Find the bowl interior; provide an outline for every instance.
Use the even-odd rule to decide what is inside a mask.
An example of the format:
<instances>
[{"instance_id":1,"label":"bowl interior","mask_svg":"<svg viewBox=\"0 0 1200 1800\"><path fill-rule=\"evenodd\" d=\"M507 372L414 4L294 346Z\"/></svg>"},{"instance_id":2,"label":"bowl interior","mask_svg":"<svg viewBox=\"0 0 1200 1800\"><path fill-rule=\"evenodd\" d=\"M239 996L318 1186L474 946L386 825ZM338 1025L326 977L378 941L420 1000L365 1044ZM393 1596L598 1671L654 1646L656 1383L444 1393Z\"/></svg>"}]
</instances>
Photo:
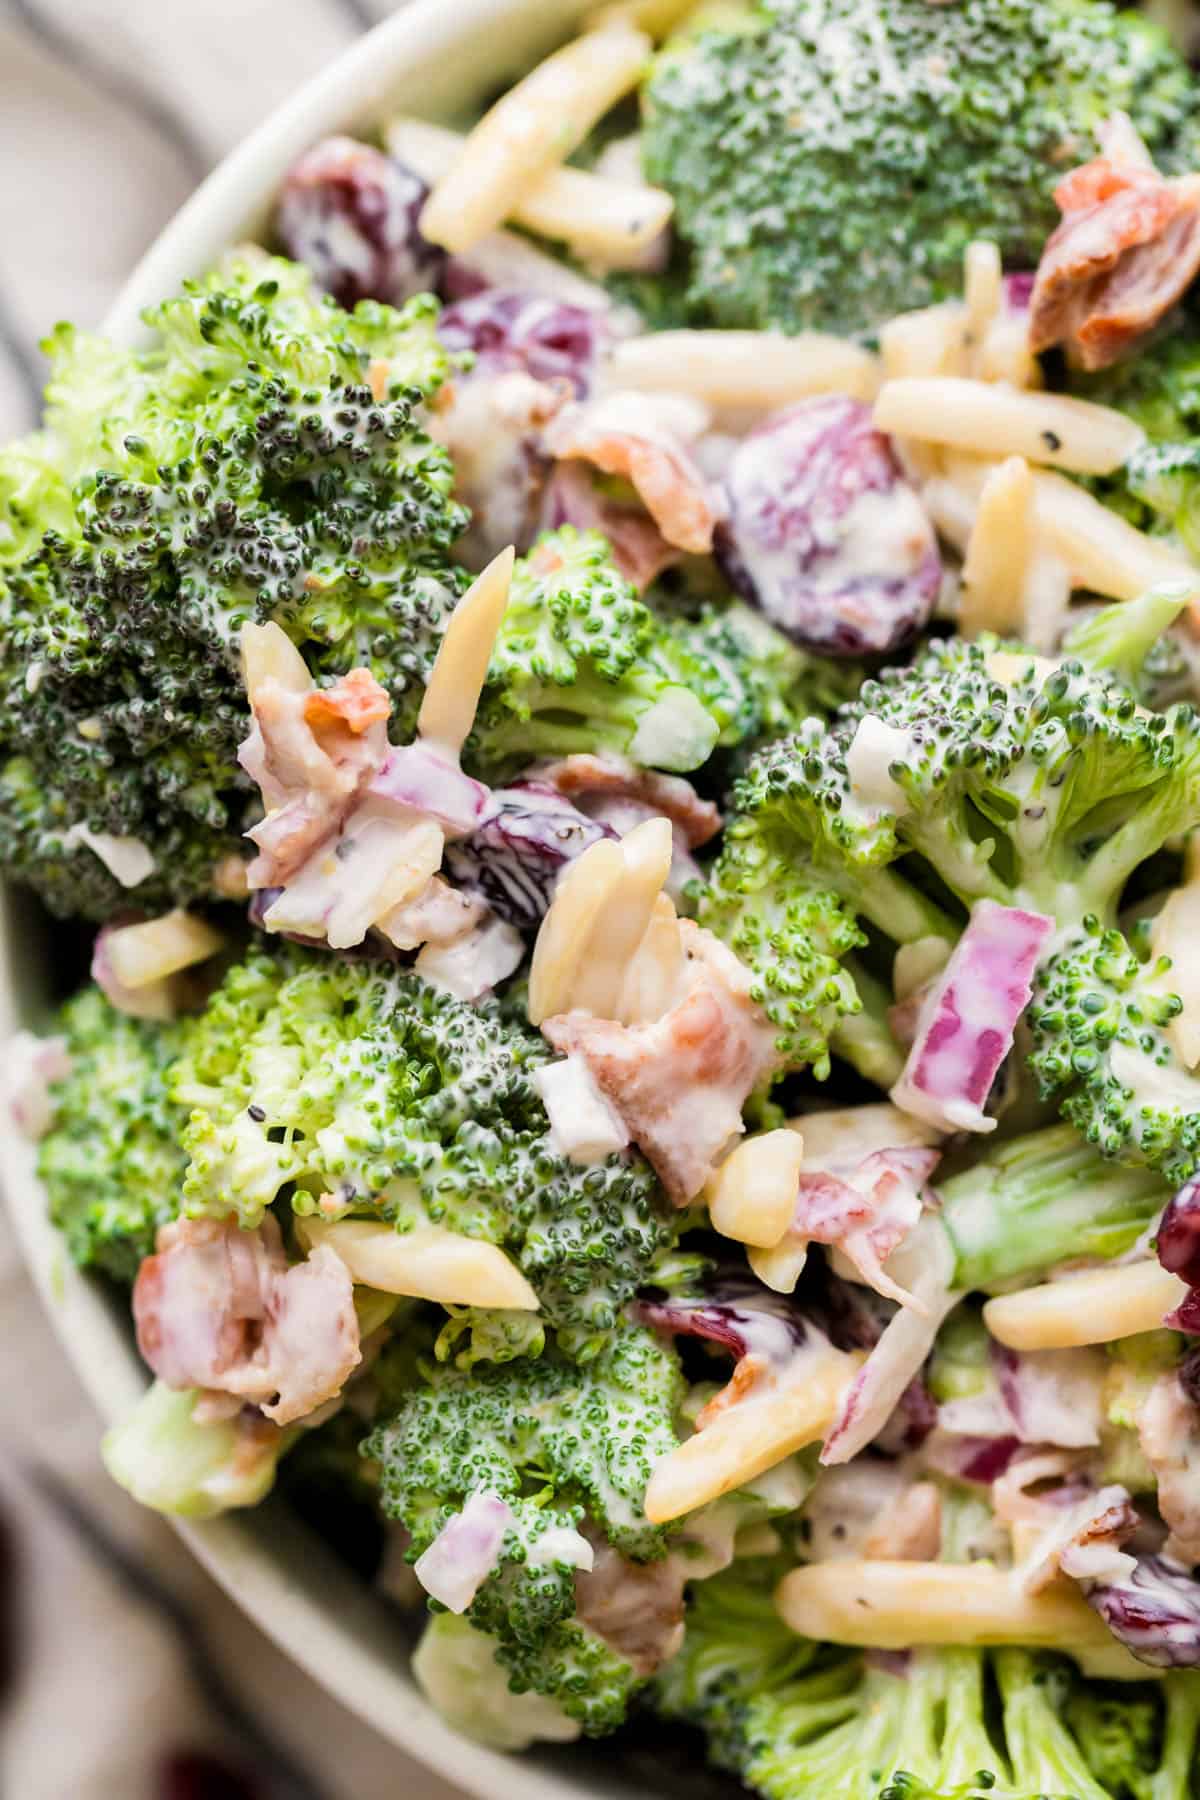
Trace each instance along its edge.
<instances>
[{"instance_id":1,"label":"bowl interior","mask_svg":"<svg viewBox=\"0 0 1200 1800\"><path fill-rule=\"evenodd\" d=\"M517 1763L458 1738L421 1698L408 1673L409 1636L400 1619L276 1502L252 1512L177 1528L215 1578L274 1641L352 1710L442 1775L480 1797L508 1793L516 1782L527 1800L644 1800L678 1791L698 1800L733 1788L705 1774L693 1755L665 1747L663 1728L633 1733L618 1747L580 1745L535 1753ZM298 151L332 130L369 131L400 109L443 120L468 114L567 34L591 0L415 0L359 42L273 115L214 171L142 260L114 306L104 327L119 340L137 341L141 309L212 263L228 245L261 232L280 178ZM60 1238L47 1222L32 1146L10 1134L3 1142L3 1186L17 1237L65 1351L105 1420L123 1415L147 1384L122 1302L72 1266ZM0 1041L21 1024L37 1028L87 968L83 933L48 920L28 895L9 888L0 893Z\"/></svg>"}]
</instances>

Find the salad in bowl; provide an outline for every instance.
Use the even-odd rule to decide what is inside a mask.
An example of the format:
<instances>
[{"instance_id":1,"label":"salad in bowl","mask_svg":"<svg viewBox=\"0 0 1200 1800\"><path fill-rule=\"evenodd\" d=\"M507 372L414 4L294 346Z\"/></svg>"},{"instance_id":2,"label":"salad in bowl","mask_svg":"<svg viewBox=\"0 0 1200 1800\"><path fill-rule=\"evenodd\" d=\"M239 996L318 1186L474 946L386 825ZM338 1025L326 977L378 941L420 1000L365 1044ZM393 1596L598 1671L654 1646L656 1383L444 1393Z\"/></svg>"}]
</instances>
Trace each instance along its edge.
<instances>
[{"instance_id":1,"label":"salad in bowl","mask_svg":"<svg viewBox=\"0 0 1200 1800\"><path fill-rule=\"evenodd\" d=\"M74 1261L122 1296L151 1385L103 1444L110 1475L146 1506L194 1520L254 1506L274 1487L420 1628L413 1674L454 1727L505 1751L668 1721L764 1800L1186 1800L1200 1791L1200 575L1200 85L1159 26L1095 0L636 0L608 6L463 129L397 116L377 138L324 137L287 169L265 229L149 308L137 347L57 326L42 430L0 452L0 859L88 956L56 1022L6 1049L7 1112L36 1146L46 1206Z\"/></svg>"}]
</instances>

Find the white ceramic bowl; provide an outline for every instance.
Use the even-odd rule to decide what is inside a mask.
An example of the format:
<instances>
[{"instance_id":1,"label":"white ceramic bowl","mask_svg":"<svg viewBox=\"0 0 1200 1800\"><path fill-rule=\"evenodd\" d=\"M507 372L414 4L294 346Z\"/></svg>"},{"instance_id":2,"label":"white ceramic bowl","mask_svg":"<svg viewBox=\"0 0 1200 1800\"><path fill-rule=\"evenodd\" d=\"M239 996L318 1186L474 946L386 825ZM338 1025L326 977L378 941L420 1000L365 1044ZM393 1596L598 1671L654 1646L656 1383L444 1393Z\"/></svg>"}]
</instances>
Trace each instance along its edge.
<instances>
[{"instance_id":1,"label":"white ceramic bowl","mask_svg":"<svg viewBox=\"0 0 1200 1800\"><path fill-rule=\"evenodd\" d=\"M299 151L332 130L368 131L399 110L443 120L474 108L567 35L589 0L413 0L401 13L362 39L275 113L208 177L141 261L109 314L105 329L120 340L137 341L140 310L212 264L227 246L262 229L282 175ZM519 1788L525 1800L646 1800L665 1791L662 1775L640 1778L634 1763L581 1746L525 1758L519 1764L461 1739L426 1705L408 1674L408 1644L394 1616L274 1503L253 1512L177 1529L215 1579L282 1649L349 1708L414 1756L472 1794L491 1800ZM31 1145L8 1136L3 1143L3 1184L16 1232L64 1350L106 1421L126 1413L147 1382L124 1315L100 1289L74 1269L57 1234L48 1224ZM18 1025L42 1023L63 979L60 960L46 923L26 896L9 892L0 915L0 1043Z\"/></svg>"}]
</instances>

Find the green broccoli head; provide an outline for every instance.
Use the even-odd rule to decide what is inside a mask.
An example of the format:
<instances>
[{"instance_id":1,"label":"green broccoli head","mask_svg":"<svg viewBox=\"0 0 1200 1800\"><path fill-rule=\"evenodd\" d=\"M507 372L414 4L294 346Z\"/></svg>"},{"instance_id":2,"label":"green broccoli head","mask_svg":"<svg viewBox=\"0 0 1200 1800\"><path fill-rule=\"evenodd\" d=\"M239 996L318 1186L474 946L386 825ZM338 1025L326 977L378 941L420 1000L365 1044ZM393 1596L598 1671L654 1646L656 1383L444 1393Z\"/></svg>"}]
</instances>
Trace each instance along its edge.
<instances>
[{"instance_id":1,"label":"green broccoli head","mask_svg":"<svg viewBox=\"0 0 1200 1800\"><path fill-rule=\"evenodd\" d=\"M1149 440L1116 472L1088 483L1103 500L1142 529L1158 534L1174 534L1193 552L1200 535L1200 515L1197 510L1195 439L1200 423L1200 341L1191 318L1179 314L1159 333L1138 347L1137 354L1095 375L1068 369L1066 380L1071 393L1123 412L1142 426Z\"/></svg>"},{"instance_id":2,"label":"green broccoli head","mask_svg":"<svg viewBox=\"0 0 1200 1800\"><path fill-rule=\"evenodd\" d=\"M691 622L654 615L615 567L608 544L598 533L566 526L542 536L528 556L518 561L465 760L485 779L502 780L536 757L612 750L648 766L687 772L705 762L724 732L736 739L738 721L748 704L735 670L725 668Z\"/></svg>"},{"instance_id":3,"label":"green broccoli head","mask_svg":"<svg viewBox=\"0 0 1200 1800\"><path fill-rule=\"evenodd\" d=\"M511 1514L496 1567L480 1588L466 1616L493 1640L514 1692L536 1692L554 1699L590 1733L614 1729L639 1678L635 1667L576 1616L575 1554L584 1520L623 1556L640 1563L666 1554L666 1533L645 1519L641 1503L653 1464L676 1446L674 1419L684 1388L675 1353L641 1326L623 1325L603 1350L582 1369L551 1349L540 1358L462 1370L420 1362L414 1385L406 1363L398 1407L366 1438L362 1453L379 1464L382 1505L412 1533L412 1557L418 1557L473 1494L491 1494L506 1502ZM386 1394L390 1384L386 1366L380 1380Z\"/></svg>"},{"instance_id":4,"label":"green broccoli head","mask_svg":"<svg viewBox=\"0 0 1200 1800\"><path fill-rule=\"evenodd\" d=\"M235 762L246 719L236 648L242 623L274 618L302 649L316 677L366 663L391 692L402 730L413 722L444 619L463 582L447 558L465 517L452 500L449 458L425 434L419 412L447 367L434 335L435 303L416 299L401 313L366 302L351 315L309 294L307 275L281 260L262 261L213 274L147 314L153 346L133 353L61 326L51 340L46 435L0 456L0 682L5 703L0 739L0 858L61 909L108 914L123 896L118 881L73 828L144 843L156 864L132 895L137 904L209 892L215 863L237 845L253 792Z\"/></svg>"},{"instance_id":5,"label":"green broccoli head","mask_svg":"<svg viewBox=\"0 0 1200 1800\"><path fill-rule=\"evenodd\" d=\"M686 38L661 56L647 86L644 159L647 175L674 194L676 224L692 255L684 311L694 319L724 326L858 330L959 289L962 253L972 237L994 240L1010 268L1032 268L1057 217L1052 190L1067 169L1094 154L1093 129L1117 108L1129 113L1163 168L1192 166L1198 101L1186 66L1161 32L1143 19L1088 0L986 0L934 8L919 0L767 0L746 22Z\"/></svg>"},{"instance_id":6,"label":"green broccoli head","mask_svg":"<svg viewBox=\"0 0 1200 1800\"><path fill-rule=\"evenodd\" d=\"M780 1028L787 1055L823 1070L828 1035L859 1009L844 956L863 940L860 923L893 946L958 934L954 901L966 910L983 898L1051 915L1066 929L1093 913L1112 920L1129 877L1171 837L1191 827L1200 808L1200 738L1190 706L1149 714L1109 670L1071 661L1053 667L1019 649L958 640L932 643L910 667L887 669L827 724L815 719L758 752L734 792L734 810L700 915L728 940L752 969L759 998ZM1093 645L1097 662L1119 659L1118 633ZM1140 614L1130 632L1139 642Z\"/></svg>"},{"instance_id":7,"label":"green broccoli head","mask_svg":"<svg viewBox=\"0 0 1200 1800\"><path fill-rule=\"evenodd\" d=\"M495 1004L468 1005L388 966L287 950L255 953L230 972L189 1035L185 1052L170 1072L170 1094L184 1115L182 1205L189 1215L236 1216L249 1227L287 1186L295 1213L313 1212L325 1194L347 1215L384 1216L400 1231L431 1223L502 1245L513 1255L539 1294L544 1317L581 1356L598 1346L677 1228L648 1164L632 1153L583 1167L550 1149L545 1109L531 1079L552 1055L540 1037Z\"/></svg>"},{"instance_id":8,"label":"green broccoli head","mask_svg":"<svg viewBox=\"0 0 1200 1800\"><path fill-rule=\"evenodd\" d=\"M48 1196L51 1219L64 1234L72 1258L81 1265L96 1267L119 1281L131 1281L142 1258L152 1252L157 1227L177 1214L179 1189L187 1161L180 1142L186 1113L169 1095L166 1070L188 1041L192 1021L157 1023L129 1017L113 1008L97 988L89 988L66 1004L58 1021L71 1058L71 1071L55 1088L56 1111L52 1127L39 1146L39 1171Z\"/></svg>"},{"instance_id":9,"label":"green broccoli head","mask_svg":"<svg viewBox=\"0 0 1200 1800\"><path fill-rule=\"evenodd\" d=\"M1123 933L1088 917L1080 930L1060 947L1039 972L1028 1014L1032 1037L1030 1062L1044 1097L1056 1096L1067 1119L1106 1156L1147 1164L1178 1188L1200 1165L1200 1084L1175 1052L1165 1029L1183 1008L1170 980L1171 958L1143 958Z\"/></svg>"}]
</instances>

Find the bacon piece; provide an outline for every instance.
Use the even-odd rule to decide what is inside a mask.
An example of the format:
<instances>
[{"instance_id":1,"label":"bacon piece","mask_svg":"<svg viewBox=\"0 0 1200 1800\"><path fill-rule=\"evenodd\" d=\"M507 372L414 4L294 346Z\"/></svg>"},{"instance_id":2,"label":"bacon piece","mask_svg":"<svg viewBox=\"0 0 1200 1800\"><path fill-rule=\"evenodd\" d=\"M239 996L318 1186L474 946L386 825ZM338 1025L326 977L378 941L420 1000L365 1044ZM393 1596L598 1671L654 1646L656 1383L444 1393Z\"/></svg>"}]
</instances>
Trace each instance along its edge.
<instances>
[{"instance_id":1,"label":"bacon piece","mask_svg":"<svg viewBox=\"0 0 1200 1800\"><path fill-rule=\"evenodd\" d=\"M684 1569L674 1557L639 1565L629 1561L602 1540L593 1537L595 1552L593 1569L575 1574L577 1617L642 1676L648 1676L677 1653L682 1643L684 1631Z\"/></svg>"},{"instance_id":2,"label":"bacon piece","mask_svg":"<svg viewBox=\"0 0 1200 1800\"><path fill-rule=\"evenodd\" d=\"M366 669L355 669L328 689L298 693L270 677L259 684L251 697L254 726L237 753L242 766L260 788L267 816L247 833L260 850L246 873L250 887L284 886L323 839L338 828L359 794L380 770L388 754L386 720L392 708L388 696Z\"/></svg>"},{"instance_id":3,"label":"bacon piece","mask_svg":"<svg viewBox=\"0 0 1200 1800\"><path fill-rule=\"evenodd\" d=\"M628 504L604 492L586 467L579 461L559 462L546 485L542 501L541 522L543 530L555 530L567 523L580 530L597 529L608 541L617 569L640 592L644 592L661 573L681 562L683 553L668 543L655 522L639 506Z\"/></svg>"},{"instance_id":4,"label":"bacon piece","mask_svg":"<svg viewBox=\"0 0 1200 1800\"><path fill-rule=\"evenodd\" d=\"M213 1390L257 1406L279 1425L304 1417L339 1392L361 1355L351 1279L344 1263L328 1245L317 1248L301 1265L288 1265L277 1221L269 1214L256 1231L243 1231L231 1220L181 1220L159 1230L156 1253L142 1261L134 1287L133 1305L139 1348L146 1363L169 1387Z\"/></svg>"},{"instance_id":5,"label":"bacon piece","mask_svg":"<svg viewBox=\"0 0 1200 1800\"><path fill-rule=\"evenodd\" d=\"M838 1246L870 1287L903 1305L914 1305L913 1296L883 1272L883 1263L919 1220L922 1210L922 1188L941 1157L938 1150L897 1147L871 1153L852 1170L839 1174L817 1170L800 1172L797 1208L787 1236Z\"/></svg>"},{"instance_id":6,"label":"bacon piece","mask_svg":"<svg viewBox=\"0 0 1200 1800\"><path fill-rule=\"evenodd\" d=\"M1200 1563L1200 1413L1191 1401L1175 1371L1160 1376L1152 1387L1139 1418L1140 1446L1158 1481L1158 1508L1171 1533L1164 1550L1166 1555L1189 1565Z\"/></svg>"},{"instance_id":7,"label":"bacon piece","mask_svg":"<svg viewBox=\"0 0 1200 1800\"><path fill-rule=\"evenodd\" d=\"M630 799L646 807L650 812L668 817L691 850L710 840L721 829L722 815L713 802L701 798L687 778L642 769L615 753L577 753L555 762L536 765L522 779L546 782L594 817L588 802L602 798Z\"/></svg>"},{"instance_id":8,"label":"bacon piece","mask_svg":"<svg viewBox=\"0 0 1200 1800\"><path fill-rule=\"evenodd\" d=\"M665 1015L650 1024L626 1026L578 1012L547 1019L542 1028L549 1042L563 1053L581 1052L592 1074L655 1169L676 1206L685 1206L701 1192L723 1150L743 1132L742 1110L745 1100L776 1062L774 1032L749 995L749 975L736 957L709 932L684 919L678 926L687 956L682 995Z\"/></svg>"},{"instance_id":9,"label":"bacon piece","mask_svg":"<svg viewBox=\"0 0 1200 1800\"><path fill-rule=\"evenodd\" d=\"M1056 189L1055 198L1064 217L1044 247L1031 302L1030 343L1035 352L1064 344L1070 357L1089 371L1109 367L1143 337L1182 296L1200 269L1200 176L1166 179L1150 165L1102 156L1072 171Z\"/></svg>"},{"instance_id":10,"label":"bacon piece","mask_svg":"<svg viewBox=\"0 0 1200 1800\"><path fill-rule=\"evenodd\" d=\"M564 407L542 436L545 448L555 459L581 459L606 474L627 479L667 543L687 552L704 555L711 550L718 513L703 474L684 445L684 432L672 428L676 421L666 415L663 396L616 392L595 401Z\"/></svg>"},{"instance_id":11,"label":"bacon piece","mask_svg":"<svg viewBox=\"0 0 1200 1800\"><path fill-rule=\"evenodd\" d=\"M863 1544L863 1556L868 1559L924 1562L937 1560L941 1547L941 1503L939 1490L931 1481L913 1482L896 1502L882 1511Z\"/></svg>"}]
</instances>

